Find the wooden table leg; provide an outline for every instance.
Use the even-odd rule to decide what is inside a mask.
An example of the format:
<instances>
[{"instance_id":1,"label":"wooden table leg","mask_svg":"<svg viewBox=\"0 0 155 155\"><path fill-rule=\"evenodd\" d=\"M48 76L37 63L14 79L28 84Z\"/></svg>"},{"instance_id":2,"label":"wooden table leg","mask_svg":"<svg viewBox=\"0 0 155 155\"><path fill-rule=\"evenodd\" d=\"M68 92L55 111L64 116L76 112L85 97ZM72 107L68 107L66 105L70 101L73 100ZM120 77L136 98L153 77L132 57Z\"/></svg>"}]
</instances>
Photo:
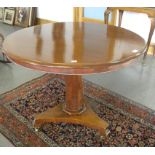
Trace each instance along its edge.
<instances>
[{"instance_id":1,"label":"wooden table leg","mask_svg":"<svg viewBox=\"0 0 155 155\"><path fill-rule=\"evenodd\" d=\"M103 120L97 116L97 115L91 108L88 104L86 104L83 98L83 87L82 80L81 76L77 75L66 75L66 100L64 104L60 104L58 105L53 108L51 108L45 112L42 113L35 116L34 125L35 128L39 128L42 124L49 122L58 123L62 122L69 123L79 124L84 125L91 128L97 129L100 133L101 135L105 135L106 133L106 128L108 127L108 123Z\"/></svg>"}]
</instances>

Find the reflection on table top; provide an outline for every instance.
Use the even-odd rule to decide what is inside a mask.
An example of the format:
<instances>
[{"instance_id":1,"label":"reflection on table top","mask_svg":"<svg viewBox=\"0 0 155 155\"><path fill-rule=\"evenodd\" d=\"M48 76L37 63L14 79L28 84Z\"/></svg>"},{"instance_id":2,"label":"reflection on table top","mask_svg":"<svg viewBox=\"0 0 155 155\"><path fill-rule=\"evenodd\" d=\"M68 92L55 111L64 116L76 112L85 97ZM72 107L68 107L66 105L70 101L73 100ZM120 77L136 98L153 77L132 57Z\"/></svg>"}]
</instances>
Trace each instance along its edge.
<instances>
[{"instance_id":1,"label":"reflection on table top","mask_svg":"<svg viewBox=\"0 0 155 155\"><path fill-rule=\"evenodd\" d=\"M145 42L143 38L132 32L125 29L107 25L94 23L75 23L70 22L66 23L53 23L42 25L40 25L20 30L8 36L5 40L3 46L4 49L9 58L18 63L27 67L48 71L53 72L57 72L56 68L63 68L70 69L69 73L79 73L84 74L85 72L77 71L77 72L73 69L95 69L89 72L95 72L106 71L105 66L117 65L128 61L134 58L143 53L145 46ZM67 73L67 71L64 72Z\"/></svg>"}]
</instances>

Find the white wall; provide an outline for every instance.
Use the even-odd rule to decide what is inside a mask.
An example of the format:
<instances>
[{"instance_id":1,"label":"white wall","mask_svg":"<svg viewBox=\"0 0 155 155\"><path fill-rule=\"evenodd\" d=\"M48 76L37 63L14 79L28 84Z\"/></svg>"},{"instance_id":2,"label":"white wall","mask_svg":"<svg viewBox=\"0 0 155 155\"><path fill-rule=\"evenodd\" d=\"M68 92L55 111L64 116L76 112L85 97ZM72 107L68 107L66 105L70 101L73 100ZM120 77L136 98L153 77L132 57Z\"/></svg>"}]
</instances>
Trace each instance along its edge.
<instances>
[{"instance_id":1,"label":"white wall","mask_svg":"<svg viewBox=\"0 0 155 155\"><path fill-rule=\"evenodd\" d=\"M52 6L52 4L49 4L49 7L47 6L38 7L37 13L37 17L43 19L45 19L59 22L64 21L73 21L73 7L71 6L65 6L65 4L62 4L63 7L61 7L61 3L59 6L55 5Z\"/></svg>"},{"instance_id":2,"label":"white wall","mask_svg":"<svg viewBox=\"0 0 155 155\"><path fill-rule=\"evenodd\" d=\"M121 27L127 28L128 29L140 35L141 36L147 41L150 29L150 21L147 15L146 14L138 13L128 12L124 12L123 19L122 18L122 23ZM151 42L154 43L155 43L155 34L154 32Z\"/></svg>"},{"instance_id":3,"label":"white wall","mask_svg":"<svg viewBox=\"0 0 155 155\"><path fill-rule=\"evenodd\" d=\"M65 6L64 2L62 5L63 6L57 4L51 5L53 4L49 4L49 6L42 6L38 7L38 10L37 17L40 18L55 21L59 22L64 21L73 21L73 6ZM123 18L122 22L122 26L120 27L123 27L135 32L142 36L145 40L147 40L150 27L150 21L147 16L148 15L142 14L141 14L125 12ZM155 32L152 39L152 42L155 43Z\"/></svg>"}]
</instances>

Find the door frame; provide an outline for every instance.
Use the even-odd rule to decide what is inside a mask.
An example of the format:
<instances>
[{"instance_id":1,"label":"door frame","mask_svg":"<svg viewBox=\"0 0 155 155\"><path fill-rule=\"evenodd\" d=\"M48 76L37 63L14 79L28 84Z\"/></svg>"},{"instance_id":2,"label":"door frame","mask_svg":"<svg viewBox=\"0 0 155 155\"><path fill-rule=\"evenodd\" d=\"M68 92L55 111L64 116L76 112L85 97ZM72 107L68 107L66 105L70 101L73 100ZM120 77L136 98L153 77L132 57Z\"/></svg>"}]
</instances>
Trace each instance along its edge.
<instances>
[{"instance_id":1,"label":"door frame","mask_svg":"<svg viewBox=\"0 0 155 155\"><path fill-rule=\"evenodd\" d=\"M77 22L91 22L104 23L104 20L95 19L93 18L84 17L84 7L74 7L73 12L73 16L74 20L72 21ZM109 23L109 24L114 25L116 24L117 11L115 9L112 13L112 18L110 22ZM104 17L104 13L103 11L103 15Z\"/></svg>"}]
</instances>

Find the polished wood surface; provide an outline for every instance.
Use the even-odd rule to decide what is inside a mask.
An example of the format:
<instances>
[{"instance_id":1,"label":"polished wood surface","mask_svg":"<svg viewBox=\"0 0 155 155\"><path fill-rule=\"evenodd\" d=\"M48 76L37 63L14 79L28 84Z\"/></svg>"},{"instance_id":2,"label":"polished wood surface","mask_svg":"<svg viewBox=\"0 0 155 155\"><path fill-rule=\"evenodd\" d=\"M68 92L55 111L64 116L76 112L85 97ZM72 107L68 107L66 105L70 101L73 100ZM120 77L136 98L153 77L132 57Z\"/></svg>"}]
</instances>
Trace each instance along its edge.
<instances>
[{"instance_id":1,"label":"polished wood surface","mask_svg":"<svg viewBox=\"0 0 155 155\"><path fill-rule=\"evenodd\" d=\"M8 36L5 40L3 46L5 52L9 58L17 63L27 67L46 71L55 73L70 74L83 74L99 72L103 72L116 69L120 67L129 61L143 53L145 46L145 41L141 37L134 33L125 29L107 25L96 23L49 23L51 24L40 25L18 31Z\"/></svg>"},{"instance_id":2,"label":"polished wood surface","mask_svg":"<svg viewBox=\"0 0 155 155\"><path fill-rule=\"evenodd\" d=\"M71 114L79 114L85 111L85 104L83 100L83 86L82 77L78 75L67 75L66 77L65 75L66 87L66 104L64 104L63 111L64 111L70 115Z\"/></svg>"},{"instance_id":3,"label":"polished wood surface","mask_svg":"<svg viewBox=\"0 0 155 155\"><path fill-rule=\"evenodd\" d=\"M108 123L97 116L96 114L88 104L87 105L86 110L80 115L69 115L66 113L62 111L62 105L60 104L56 106L55 107L50 109L43 113L39 114L35 117L34 124L35 129L38 129L43 125L41 124L51 122L56 123L61 122L70 123L79 124L95 129L97 129L101 136L107 136L109 133L108 129L107 131Z\"/></svg>"}]
</instances>

